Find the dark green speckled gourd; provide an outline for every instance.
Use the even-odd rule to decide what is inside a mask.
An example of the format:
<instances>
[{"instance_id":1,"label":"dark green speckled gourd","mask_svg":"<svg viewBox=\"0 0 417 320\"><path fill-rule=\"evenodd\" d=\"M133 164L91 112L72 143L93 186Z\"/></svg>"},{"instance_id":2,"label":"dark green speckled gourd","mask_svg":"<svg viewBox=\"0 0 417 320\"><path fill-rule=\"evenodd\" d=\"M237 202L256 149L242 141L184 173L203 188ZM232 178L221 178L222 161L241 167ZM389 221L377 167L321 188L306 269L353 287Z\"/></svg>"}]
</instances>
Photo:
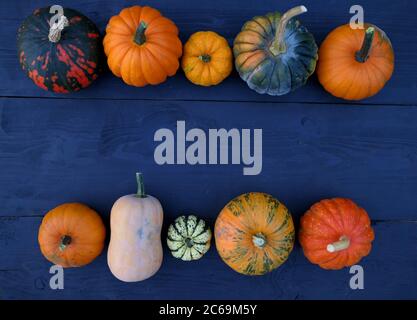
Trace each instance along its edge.
<instances>
[{"instance_id":1,"label":"dark green speckled gourd","mask_svg":"<svg viewBox=\"0 0 417 320\"><path fill-rule=\"evenodd\" d=\"M278 12L270 13L264 16L258 16L247 22L235 39L233 48L235 59L235 65L241 77L248 85L252 89L261 94L267 94L275 96L283 95L295 90L305 84L307 80L314 72L318 58L318 49L313 36L299 21L292 18L307 11L303 5L292 9L282 15Z\"/></svg>"}]
</instances>

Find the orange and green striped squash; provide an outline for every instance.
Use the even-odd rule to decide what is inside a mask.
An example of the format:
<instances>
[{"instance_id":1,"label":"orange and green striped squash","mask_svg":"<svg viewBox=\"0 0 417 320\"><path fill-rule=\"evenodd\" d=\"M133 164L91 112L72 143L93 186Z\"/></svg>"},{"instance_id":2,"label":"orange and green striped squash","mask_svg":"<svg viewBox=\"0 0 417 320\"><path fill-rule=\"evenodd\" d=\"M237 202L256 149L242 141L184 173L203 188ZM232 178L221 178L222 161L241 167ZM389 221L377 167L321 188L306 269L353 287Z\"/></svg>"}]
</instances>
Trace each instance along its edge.
<instances>
[{"instance_id":1,"label":"orange and green striped squash","mask_svg":"<svg viewBox=\"0 0 417 320\"><path fill-rule=\"evenodd\" d=\"M283 95L295 90L305 84L307 80L313 73L316 67L318 47L312 34L294 17L308 10L303 6L293 8L284 14L277 12L269 13L264 16L257 16L243 25L241 32L235 37L233 49L236 68L240 76L248 85L252 89L261 94L267 94L275 96Z\"/></svg>"},{"instance_id":2,"label":"orange and green striped squash","mask_svg":"<svg viewBox=\"0 0 417 320\"><path fill-rule=\"evenodd\" d=\"M295 237L294 227L292 217L287 208L275 198L268 194L256 192L252 192L238 196L227 204L220 213L216 221L214 230L216 247L223 261L233 269L241 274L250 275L263 275L277 268L286 261L293 248Z\"/></svg>"}]
</instances>

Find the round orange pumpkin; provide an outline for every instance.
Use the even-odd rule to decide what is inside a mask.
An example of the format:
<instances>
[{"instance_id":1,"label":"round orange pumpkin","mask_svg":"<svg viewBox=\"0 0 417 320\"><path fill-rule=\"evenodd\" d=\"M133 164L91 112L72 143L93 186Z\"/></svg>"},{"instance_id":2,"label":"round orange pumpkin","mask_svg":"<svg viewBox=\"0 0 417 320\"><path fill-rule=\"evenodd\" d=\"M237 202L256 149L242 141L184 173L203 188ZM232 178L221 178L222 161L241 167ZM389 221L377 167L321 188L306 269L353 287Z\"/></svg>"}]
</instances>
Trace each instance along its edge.
<instances>
[{"instance_id":1,"label":"round orange pumpkin","mask_svg":"<svg viewBox=\"0 0 417 320\"><path fill-rule=\"evenodd\" d=\"M233 67L233 55L226 39L214 32L210 31L201 31L193 34L184 46L184 53L182 59L182 67L187 78L196 85L207 86L217 85L230 75Z\"/></svg>"},{"instance_id":2,"label":"round orange pumpkin","mask_svg":"<svg viewBox=\"0 0 417 320\"><path fill-rule=\"evenodd\" d=\"M325 269L331 269L336 270L356 264L364 257L368 255L372 246L371 244L374 239L374 234L369 217L366 211L358 206L352 201L348 199L336 198L335 199L323 200L313 205L301 219L301 227L299 235L299 239L305 255L309 261Z\"/></svg>"},{"instance_id":3,"label":"round orange pumpkin","mask_svg":"<svg viewBox=\"0 0 417 320\"><path fill-rule=\"evenodd\" d=\"M45 258L52 262L63 267L79 267L91 263L102 251L104 246L105 234L105 227L100 217L96 212L85 205L78 203L68 203L59 206L48 212L43 219L39 230L38 239L41 251Z\"/></svg>"},{"instance_id":4,"label":"round orange pumpkin","mask_svg":"<svg viewBox=\"0 0 417 320\"><path fill-rule=\"evenodd\" d=\"M215 239L216 247L223 261L236 271L246 275L263 275L273 270L286 261L293 248L295 236L293 221L291 215L286 207L272 196L264 193L252 192L237 197L228 203L220 213L215 224Z\"/></svg>"},{"instance_id":5,"label":"round orange pumpkin","mask_svg":"<svg viewBox=\"0 0 417 320\"><path fill-rule=\"evenodd\" d=\"M150 7L133 6L122 10L118 15L112 17L109 22L106 29L106 34L103 41L105 53L108 57L107 61L110 69L117 77L121 77L126 84L134 86L141 87L151 84L154 85L164 82L168 76L173 76L177 71L179 67L179 58L182 53L182 44L178 36L178 30L176 26L170 19L163 17L159 11Z\"/></svg>"},{"instance_id":6,"label":"round orange pumpkin","mask_svg":"<svg viewBox=\"0 0 417 320\"><path fill-rule=\"evenodd\" d=\"M328 92L337 97L349 100L359 100L367 98L377 94L391 77L394 69L394 52L390 41L386 34L380 29L373 25L367 24L365 29L352 29L348 24L339 27L334 30L326 37L319 50L319 62L317 72L319 81Z\"/></svg>"}]
</instances>

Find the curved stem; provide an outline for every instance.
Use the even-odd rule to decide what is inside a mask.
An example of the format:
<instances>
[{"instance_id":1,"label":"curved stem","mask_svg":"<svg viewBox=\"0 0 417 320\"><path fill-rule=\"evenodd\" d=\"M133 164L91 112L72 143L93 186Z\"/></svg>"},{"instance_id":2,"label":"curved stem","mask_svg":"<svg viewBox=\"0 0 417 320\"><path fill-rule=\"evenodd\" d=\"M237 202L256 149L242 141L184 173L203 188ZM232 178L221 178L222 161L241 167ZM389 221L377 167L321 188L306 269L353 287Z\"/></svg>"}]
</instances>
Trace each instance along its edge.
<instances>
[{"instance_id":1,"label":"curved stem","mask_svg":"<svg viewBox=\"0 0 417 320\"><path fill-rule=\"evenodd\" d=\"M61 15L56 23L53 23L50 27L48 38L50 42L57 43L61 38L61 34L65 27L69 26L69 22L67 18L63 15Z\"/></svg>"},{"instance_id":2,"label":"curved stem","mask_svg":"<svg viewBox=\"0 0 417 320\"><path fill-rule=\"evenodd\" d=\"M373 27L368 27L366 31L365 30L365 34L362 46L360 50L356 52L355 57L358 62L362 63L366 62L369 57L369 55L372 45L374 37L375 32L375 28Z\"/></svg>"},{"instance_id":3,"label":"curved stem","mask_svg":"<svg viewBox=\"0 0 417 320\"><path fill-rule=\"evenodd\" d=\"M347 249L349 247L350 243L349 237L343 236L339 238L339 241L337 241L328 245L327 247L327 251L331 253Z\"/></svg>"},{"instance_id":4,"label":"curved stem","mask_svg":"<svg viewBox=\"0 0 417 320\"><path fill-rule=\"evenodd\" d=\"M206 63L210 62L211 60L211 56L207 54L203 54L205 55L200 55L198 58L202 61Z\"/></svg>"},{"instance_id":5,"label":"curved stem","mask_svg":"<svg viewBox=\"0 0 417 320\"><path fill-rule=\"evenodd\" d=\"M72 239L70 236L66 235L61 238L61 242L59 246L59 249L63 252L70 243L71 245Z\"/></svg>"},{"instance_id":6,"label":"curved stem","mask_svg":"<svg viewBox=\"0 0 417 320\"><path fill-rule=\"evenodd\" d=\"M307 12L307 8L304 6L298 6L289 10L281 16L279 23L276 27L275 37L269 49L274 56L276 56L286 51L286 47L284 39L285 35L285 32L288 22L294 17Z\"/></svg>"},{"instance_id":7,"label":"curved stem","mask_svg":"<svg viewBox=\"0 0 417 320\"><path fill-rule=\"evenodd\" d=\"M146 40L145 32L147 28L147 24L146 23L142 21L139 25L135 33L134 38L134 42L139 45L145 44Z\"/></svg>"},{"instance_id":8,"label":"curved stem","mask_svg":"<svg viewBox=\"0 0 417 320\"><path fill-rule=\"evenodd\" d=\"M252 236L252 241L255 246L259 248L263 248L266 244L266 238L262 233L258 233Z\"/></svg>"},{"instance_id":9,"label":"curved stem","mask_svg":"<svg viewBox=\"0 0 417 320\"><path fill-rule=\"evenodd\" d=\"M137 186L138 186L136 197L143 198L145 198L146 197L144 184L143 177L142 173L136 173Z\"/></svg>"}]
</instances>

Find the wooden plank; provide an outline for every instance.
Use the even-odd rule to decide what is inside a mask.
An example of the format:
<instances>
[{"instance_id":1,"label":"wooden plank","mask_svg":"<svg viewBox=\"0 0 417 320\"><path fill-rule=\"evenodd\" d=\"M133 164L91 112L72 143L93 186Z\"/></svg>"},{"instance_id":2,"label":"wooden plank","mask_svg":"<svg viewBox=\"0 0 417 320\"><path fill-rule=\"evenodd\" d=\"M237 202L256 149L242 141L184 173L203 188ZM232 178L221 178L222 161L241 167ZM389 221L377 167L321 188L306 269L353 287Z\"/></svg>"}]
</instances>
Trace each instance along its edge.
<instances>
[{"instance_id":1,"label":"wooden plank","mask_svg":"<svg viewBox=\"0 0 417 320\"><path fill-rule=\"evenodd\" d=\"M184 211L192 211L214 218L222 207L236 195L249 191L265 191L274 195L287 205L297 217L312 204L323 198L338 196L352 198L367 209L373 219L417 219L417 204L415 200L417 187L417 109L412 107L399 108L387 106L350 107L338 108L331 106L282 104L279 108L273 104L193 102L170 102L102 101L99 105L93 101L35 99L4 99L0 100L0 165L3 169L0 178L0 216L41 215L62 202L75 201L86 202L106 215L118 196L136 191L134 173L139 170L144 172L148 192L158 197L172 217ZM161 128L168 128L176 132L176 120L185 120L187 130L194 128L208 129L259 128L263 130L263 163L261 175L243 176L243 165L157 165L154 159L154 151L160 142L154 142L154 132Z\"/></svg>"},{"instance_id":2,"label":"wooden plank","mask_svg":"<svg viewBox=\"0 0 417 320\"><path fill-rule=\"evenodd\" d=\"M52 291L49 286L49 269L51 265L41 256L37 243L37 232L41 217L20 217L18 218L0 218L0 251L5 259L0 259L0 299L187 299L348 299L417 299L417 287L410 285L417 282L415 270L417 263L417 256L413 253L417 245L417 223L393 222L381 222L373 224L376 236L371 254L360 262L364 270L365 290L351 290L349 286L350 275L348 269L337 271L326 271L308 262L305 258L298 244L285 264L275 271L262 277L250 277L239 275L222 262L213 246L205 257L200 261L188 263L177 260L170 255L164 242L164 262L159 272L149 280L139 283L122 283L112 276L107 266L105 252L91 264L82 268L65 270L64 290Z\"/></svg>"},{"instance_id":3,"label":"wooden plank","mask_svg":"<svg viewBox=\"0 0 417 320\"><path fill-rule=\"evenodd\" d=\"M308 85L294 93L281 97L271 97L258 94L250 90L238 76L236 72L221 85L211 88L202 88L193 85L186 80L181 72L164 84L156 87L148 87L140 89L127 86L107 72L89 89L70 96L72 98L127 99L215 100L228 101L267 101L279 103L286 102L347 103L329 95L322 89L315 76L309 81ZM393 77L384 90L377 96L361 102L363 104L417 105L417 79L414 72L417 66L417 34L405 30L416 30L417 23L414 14L417 10L417 2L406 0L391 1L387 0L367 1L364 5L366 20L376 24L385 30L392 40L396 55L396 69ZM288 0L283 5L274 0L248 1L243 5L240 0L231 0L227 1L215 0L204 3L184 1L175 1L175 6L170 0L157 0L150 3L176 22L181 32L181 40L186 41L191 34L199 30L214 30L225 36L231 43L245 21L256 15L261 15L274 10L284 10L299 4L298 0ZM0 3L0 20L2 24L0 31L0 79L0 96L39 97L63 97L48 93L34 86L28 78L21 72L16 55L15 37L17 28L26 15L30 14L35 8L50 5L47 0L35 1L4 1ZM346 23L350 20L349 9L353 2L345 0L307 0L303 2L310 11L301 18L320 44L327 33L337 26ZM96 22L103 31L110 16L118 13L123 7L133 4L128 1L115 1L107 0L102 1L62 0L60 4L78 9Z\"/></svg>"}]
</instances>

